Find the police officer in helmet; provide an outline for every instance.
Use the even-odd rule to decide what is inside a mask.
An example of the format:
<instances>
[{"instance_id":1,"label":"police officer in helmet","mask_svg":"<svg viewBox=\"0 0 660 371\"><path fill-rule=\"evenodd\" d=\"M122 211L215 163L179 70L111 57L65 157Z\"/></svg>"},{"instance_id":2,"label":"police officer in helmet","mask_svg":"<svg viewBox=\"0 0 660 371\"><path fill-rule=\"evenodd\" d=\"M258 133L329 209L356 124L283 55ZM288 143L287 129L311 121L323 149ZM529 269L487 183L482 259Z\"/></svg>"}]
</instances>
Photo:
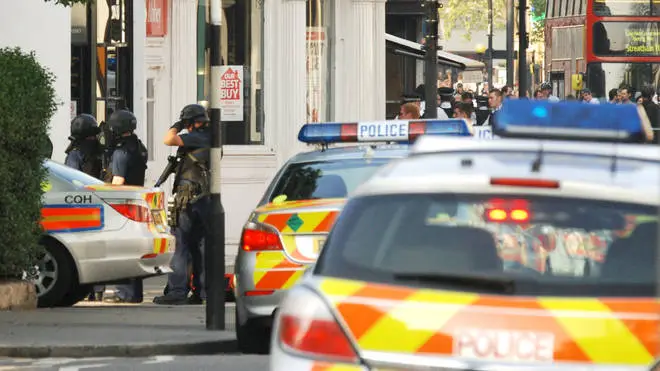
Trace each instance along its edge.
<instances>
[{"instance_id":1,"label":"police officer in helmet","mask_svg":"<svg viewBox=\"0 0 660 371\"><path fill-rule=\"evenodd\" d=\"M66 155L65 161L65 165L85 173L95 178L102 179L102 162L101 158L103 149L98 137L100 130L99 126L94 116L87 114L80 114L71 121L69 141L72 141L65 151ZM98 300L102 300L102 295L105 290L105 286L95 286L88 298L91 301Z\"/></svg>"},{"instance_id":2,"label":"police officer in helmet","mask_svg":"<svg viewBox=\"0 0 660 371\"><path fill-rule=\"evenodd\" d=\"M167 305L190 304L202 304L205 295L202 283L203 252L200 245L205 236L209 233L209 219L211 210L209 161L211 141L210 131L208 125L210 121L205 108L198 104L189 104L182 109L179 121L175 123L165 135L164 145L179 147L176 155L180 158L174 181L174 211L170 216L170 225L174 230L176 241L175 253L171 262L173 272L168 275L167 294L154 298L154 303ZM193 277L193 293L189 298L188 269L190 259L192 259ZM188 133L179 133L185 128Z\"/></svg>"},{"instance_id":3,"label":"police officer in helmet","mask_svg":"<svg viewBox=\"0 0 660 371\"><path fill-rule=\"evenodd\" d=\"M106 181L116 185L121 185L144 186L145 174L147 167L148 154L147 149L134 133L137 125L137 120L133 113L127 110L116 110L110 117L107 122L110 130L114 138L112 142L115 147L113 152L110 166L110 170L106 175ZM132 279L129 284L122 285L118 285L115 294L115 301L133 303L139 303L143 301L143 284L142 279Z\"/></svg>"},{"instance_id":4,"label":"police officer in helmet","mask_svg":"<svg viewBox=\"0 0 660 371\"><path fill-rule=\"evenodd\" d=\"M102 170L101 161L102 147L97 136L100 132L99 126L95 118L89 114L80 114L71 121L70 135L68 139L72 142L65 151L66 155L65 164L70 167L74 168L96 178L100 179Z\"/></svg>"}]
</instances>

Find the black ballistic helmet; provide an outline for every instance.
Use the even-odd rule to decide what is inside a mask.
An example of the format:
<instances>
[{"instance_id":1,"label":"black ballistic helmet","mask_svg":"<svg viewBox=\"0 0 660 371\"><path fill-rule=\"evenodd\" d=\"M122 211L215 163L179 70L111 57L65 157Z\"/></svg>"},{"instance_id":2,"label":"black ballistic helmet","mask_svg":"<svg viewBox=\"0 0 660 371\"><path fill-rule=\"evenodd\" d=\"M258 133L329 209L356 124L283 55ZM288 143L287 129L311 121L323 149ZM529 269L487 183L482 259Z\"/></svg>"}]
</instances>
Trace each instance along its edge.
<instances>
[{"instance_id":1,"label":"black ballistic helmet","mask_svg":"<svg viewBox=\"0 0 660 371\"><path fill-rule=\"evenodd\" d=\"M92 136L96 136L100 133L100 129L98 124L96 120L93 115L87 114L82 114L77 116L71 121L70 134L71 134L70 139L73 140L77 139L81 139Z\"/></svg>"},{"instance_id":2,"label":"black ballistic helmet","mask_svg":"<svg viewBox=\"0 0 660 371\"><path fill-rule=\"evenodd\" d=\"M108 124L111 131L116 135L123 134L127 132L131 132L135 130L137 125L137 120L133 113L127 110L118 110L113 113L108 120Z\"/></svg>"},{"instance_id":3,"label":"black ballistic helmet","mask_svg":"<svg viewBox=\"0 0 660 371\"><path fill-rule=\"evenodd\" d=\"M197 122L201 122L208 123L210 120L207 114L206 108L199 104L192 104L185 106L182 110L180 114L180 120L185 121L190 123Z\"/></svg>"}]
</instances>

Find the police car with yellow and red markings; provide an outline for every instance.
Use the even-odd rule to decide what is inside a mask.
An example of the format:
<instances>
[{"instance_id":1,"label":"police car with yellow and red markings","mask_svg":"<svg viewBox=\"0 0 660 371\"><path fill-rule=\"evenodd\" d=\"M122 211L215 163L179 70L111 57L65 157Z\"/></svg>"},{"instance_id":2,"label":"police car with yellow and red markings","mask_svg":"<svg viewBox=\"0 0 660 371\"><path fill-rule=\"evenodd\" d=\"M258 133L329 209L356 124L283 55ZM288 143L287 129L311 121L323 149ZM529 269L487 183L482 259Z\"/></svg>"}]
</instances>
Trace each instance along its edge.
<instances>
[{"instance_id":1,"label":"police car with yellow and red markings","mask_svg":"<svg viewBox=\"0 0 660 371\"><path fill-rule=\"evenodd\" d=\"M35 266L24 274L24 278L35 282L39 306L45 307L73 305L88 295L93 284L110 283L131 278L145 277L172 272L169 266L174 250L174 238L168 230L162 189L154 188L110 185L79 171L47 159L45 166L48 172L44 190L41 225L45 233L41 241L45 251Z\"/></svg>"},{"instance_id":2,"label":"police car with yellow and red markings","mask_svg":"<svg viewBox=\"0 0 660 371\"><path fill-rule=\"evenodd\" d=\"M296 155L285 164L275 176L258 205L244 226L235 265L236 331L239 347L244 352L267 352L273 314L283 294L299 280L307 267L314 263L338 212L349 194L379 168L394 159L404 157L408 152L408 144L420 135L471 136L468 124L462 120L415 120L411 121L397 121L309 124L302 126L298 139L304 143L321 145L322 149ZM357 143L353 146L329 148L331 143Z\"/></svg>"},{"instance_id":3,"label":"police car with yellow and red markings","mask_svg":"<svg viewBox=\"0 0 660 371\"><path fill-rule=\"evenodd\" d=\"M660 344L660 302L658 298L658 208L660 204L660 153L655 146L623 143L641 139L644 134L634 105L587 105L507 100L493 129L499 140L429 137L420 138L407 157L390 162L358 187L344 205L312 270L284 296L277 311L272 334L270 370L336 370L655 370ZM540 269L532 258L527 264L506 264L498 238L518 229L552 236L554 246L549 249L547 237L536 242L545 252L547 267ZM608 244L602 248L603 264L577 264L561 238L562 234L598 235ZM529 254L539 254L527 239L517 244ZM630 215L635 215L635 225L629 229ZM633 229L620 238L619 231Z\"/></svg>"}]
</instances>

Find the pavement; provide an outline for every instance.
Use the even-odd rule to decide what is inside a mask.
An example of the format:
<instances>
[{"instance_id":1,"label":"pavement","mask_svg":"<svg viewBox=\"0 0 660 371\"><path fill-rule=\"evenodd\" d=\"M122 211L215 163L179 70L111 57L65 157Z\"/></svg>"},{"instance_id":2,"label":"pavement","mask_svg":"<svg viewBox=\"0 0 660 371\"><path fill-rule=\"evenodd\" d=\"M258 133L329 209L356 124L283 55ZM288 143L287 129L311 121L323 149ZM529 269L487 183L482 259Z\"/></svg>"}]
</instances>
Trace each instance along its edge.
<instances>
[{"instance_id":1,"label":"pavement","mask_svg":"<svg viewBox=\"0 0 660 371\"><path fill-rule=\"evenodd\" d=\"M82 302L71 308L54 308L25 311L0 312L0 326L2 333L0 340L0 357L29 358L62 357L74 358L95 357L145 357L157 355L217 354L238 353L234 333L234 303L227 303L225 314L226 331L210 331L205 328L205 305L167 306L151 304L151 297L145 297L145 302L140 304L116 304L96 302ZM157 290L152 288L160 284L159 277L154 281L145 282L145 292L154 291L157 296L162 292L162 285Z\"/></svg>"},{"instance_id":2,"label":"pavement","mask_svg":"<svg viewBox=\"0 0 660 371\"><path fill-rule=\"evenodd\" d=\"M207 371L263 371L269 369L269 357L265 355L216 355L174 356L163 355L143 358L124 358L100 357L79 359L69 358L44 358L40 359L0 358L0 371L11 370L40 371L44 370L75 371L81 370L100 371L119 370L124 371L128 370L153 371L179 371L184 370Z\"/></svg>"}]
</instances>

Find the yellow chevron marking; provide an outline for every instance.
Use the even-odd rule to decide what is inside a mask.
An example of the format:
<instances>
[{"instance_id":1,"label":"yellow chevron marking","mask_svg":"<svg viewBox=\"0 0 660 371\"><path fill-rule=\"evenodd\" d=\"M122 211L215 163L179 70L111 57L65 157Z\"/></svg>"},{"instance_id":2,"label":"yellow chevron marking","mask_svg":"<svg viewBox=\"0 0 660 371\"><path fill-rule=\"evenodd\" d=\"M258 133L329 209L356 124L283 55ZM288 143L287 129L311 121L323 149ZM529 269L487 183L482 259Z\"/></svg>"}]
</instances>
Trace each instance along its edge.
<instances>
[{"instance_id":1,"label":"yellow chevron marking","mask_svg":"<svg viewBox=\"0 0 660 371\"><path fill-rule=\"evenodd\" d=\"M281 235L282 242L287 253L292 254L296 249L297 248L296 239L295 235Z\"/></svg>"},{"instance_id":2,"label":"yellow chevron marking","mask_svg":"<svg viewBox=\"0 0 660 371\"><path fill-rule=\"evenodd\" d=\"M408 353L414 353L422 346L455 315L466 306L477 300L479 296L472 294L460 294L436 292L428 290L419 290L404 300L397 304L358 340L360 348L378 351L384 351ZM447 307L440 310L428 308L430 303L454 304L456 307ZM391 335L396 334L397 340L392 342Z\"/></svg>"},{"instance_id":3,"label":"yellow chevron marking","mask_svg":"<svg viewBox=\"0 0 660 371\"><path fill-rule=\"evenodd\" d=\"M335 304L342 301L351 296L366 286L365 284L360 282L337 279L324 279L319 285L319 289Z\"/></svg>"},{"instance_id":4,"label":"yellow chevron marking","mask_svg":"<svg viewBox=\"0 0 660 371\"><path fill-rule=\"evenodd\" d=\"M292 275L282 287L282 289L288 289L294 286L304 273L305 269L301 269L296 271Z\"/></svg>"},{"instance_id":5,"label":"yellow chevron marking","mask_svg":"<svg viewBox=\"0 0 660 371\"><path fill-rule=\"evenodd\" d=\"M258 221L261 222L265 222L263 221L267 218L269 214L262 214L258 215Z\"/></svg>"},{"instance_id":6,"label":"yellow chevron marking","mask_svg":"<svg viewBox=\"0 0 660 371\"><path fill-rule=\"evenodd\" d=\"M328 212L310 212L308 213L301 213L297 215L302 219L303 223L299 229L294 233L309 233L313 232L316 228L325 218L328 214Z\"/></svg>"},{"instance_id":7,"label":"yellow chevron marking","mask_svg":"<svg viewBox=\"0 0 660 371\"><path fill-rule=\"evenodd\" d=\"M655 360L638 339L615 315L608 307L596 299L590 299L570 300L550 298L538 299L539 304L548 310L554 315L555 319L589 357L594 363L613 364L649 364ZM573 316L564 311L570 311L583 312L586 316ZM591 318L587 315L591 313L597 313L598 317Z\"/></svg>"}]
</instances>

